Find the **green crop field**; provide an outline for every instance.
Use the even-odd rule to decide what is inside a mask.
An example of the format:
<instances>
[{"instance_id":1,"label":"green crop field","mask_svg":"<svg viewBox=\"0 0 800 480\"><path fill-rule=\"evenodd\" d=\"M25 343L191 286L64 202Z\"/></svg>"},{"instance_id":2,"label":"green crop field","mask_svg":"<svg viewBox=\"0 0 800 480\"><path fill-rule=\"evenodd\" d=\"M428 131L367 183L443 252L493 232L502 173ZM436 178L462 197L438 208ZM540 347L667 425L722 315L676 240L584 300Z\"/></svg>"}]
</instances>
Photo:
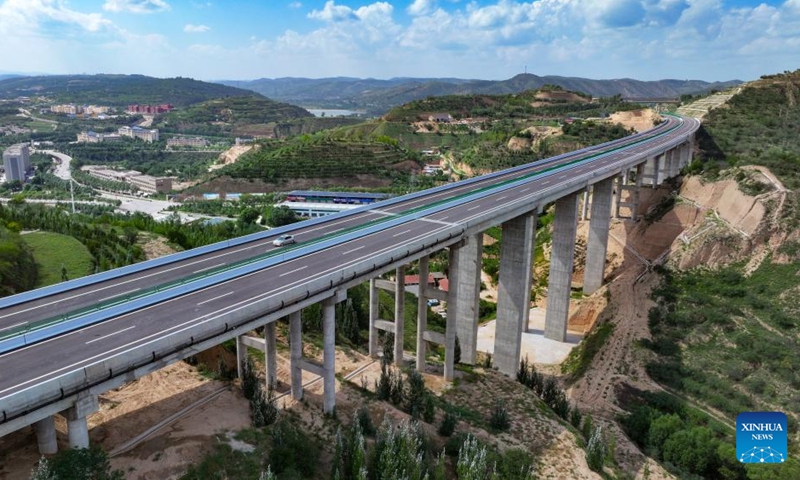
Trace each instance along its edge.
<instances>
[{"instance_id":1,"label":"green crop field","mask_svg":"<svg viewBox=\"0 0 800 480\"><path fill-rule=\"evenodd\" d=\"M37 288L61 282L62 278L62 267L65 268L69 279L81 277L91 273L92 263L92 258L87 248L77 240L69 236L47 232L34 232L21 236L31 248L37 265L38 275Z\"/></svg>"}]
</instances>

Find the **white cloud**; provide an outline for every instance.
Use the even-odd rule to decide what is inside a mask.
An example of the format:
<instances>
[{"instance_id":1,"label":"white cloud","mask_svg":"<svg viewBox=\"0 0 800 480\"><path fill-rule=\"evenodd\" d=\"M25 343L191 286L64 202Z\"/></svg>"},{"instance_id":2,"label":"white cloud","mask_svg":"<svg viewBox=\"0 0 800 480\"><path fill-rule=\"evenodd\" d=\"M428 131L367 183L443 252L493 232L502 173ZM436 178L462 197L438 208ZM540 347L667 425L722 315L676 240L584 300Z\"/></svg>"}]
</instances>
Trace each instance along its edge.
<instances>
[{"instance_id":1,"label":"white cloud","mask_svg":"<svg viewBox=\"0 0 800 480\"><path fill-rule=\"evenodd\" d=\"M64 28L79 31L98 32L114 25L100 13L84 13L66 8L62 2L55 0L8 0L0 6L0 33L13 29L16 35L40 34L47 35L47 29L39 28L45 25L51 30L58 29L58 33L62 35Z\"/></svg>"},{"instance_id":2,"label":"white cloud","mask_svg":"<svg viewBox=\"0 0 800 480\"><path fill-rule=\"evenodd\" d=\"M435 0L415 0L407 9L408 13L413 16L417 16L430 14L433 10L435 5Z\"/></svg>"},{"instance_id":3,"label":"white cloud","mask_svg":"<svg viewBox=\"0 0 800 480\"><path fill-rule=\"evenodd\" d=\"M186 24L183 29L184 32L189 33L202 33L210 31L210 27L203 25Z\"/></svg>"},{"instance_id":4,"label":"white cloud","mask_svg":"<svg viewBox=\"0 0 800 480\"><path fill-rule=\"evenodd\" d=\"M328 0L325 5L322 11L314 10L308 14L308 18L329 22L333 22L349 20L356 20L357 18L350 7L335 4L334 0Z\"/></svg>"},{"instance_id":5,"label":"white cloud","mask_svg":"<svg viewBox=\"0 0 800 480\"><path fill-rule=\"evenodd\" d=\"M298 9L302 7L302 3L298 1L294 1L289 4L290 9L291 8L294 9Z\"/></svg>"},{"instance_id":6,"label":"white cloud","mask_svg":"<svg viewBox=\"0 0 800 480\"><path fill-rule=\"evenodd\" d=\"M106 1L102 8L107 11L116 12L147 13L152 13L169 10L170 6L163 0L106 0Z\"/></svg>"}]
</instances>

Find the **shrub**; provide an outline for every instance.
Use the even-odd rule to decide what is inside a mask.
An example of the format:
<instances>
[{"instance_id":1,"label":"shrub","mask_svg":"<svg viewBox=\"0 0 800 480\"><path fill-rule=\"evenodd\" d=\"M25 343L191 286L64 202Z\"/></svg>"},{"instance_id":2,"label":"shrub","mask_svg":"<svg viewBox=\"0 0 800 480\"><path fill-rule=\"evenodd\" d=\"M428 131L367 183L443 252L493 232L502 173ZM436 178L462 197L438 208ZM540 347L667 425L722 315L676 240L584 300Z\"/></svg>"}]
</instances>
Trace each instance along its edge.
<instances>
[{"instance_id":1,"label":"shrub","mask_svg":"<svg viewBox=\"0 0 800 480\"><path fill-rule=\"evenodd\" d=\"M446 437L450 437L454 433L456 426L458 422L458 417L455 413L447 412L446 411L438 430L439 435Z\"/></svg>"},{"instance_id":2,"label":"shrub","mask_svg":"<svg viewBox=\"0 0 800 480\"><path fill-rule=\"evenodd\" d=\"M510 418L503 402L498 399L493 408L489 420L490 427L494 430L498 432L506 431L510 428L511 424Z\"/></svg>"},{"instance_id":3,"label":"shrub","mask_svg":"<svg viewBox=\"0 0 800 480\"><path fill-rule=\"evenodd\" d=\"M605 439L603 438L602 427L597 426L593 431L586 447L586 457L587 463L590 469L597 472L602 471L606 454L606 450Z\"/></svg>"}]
</instances>

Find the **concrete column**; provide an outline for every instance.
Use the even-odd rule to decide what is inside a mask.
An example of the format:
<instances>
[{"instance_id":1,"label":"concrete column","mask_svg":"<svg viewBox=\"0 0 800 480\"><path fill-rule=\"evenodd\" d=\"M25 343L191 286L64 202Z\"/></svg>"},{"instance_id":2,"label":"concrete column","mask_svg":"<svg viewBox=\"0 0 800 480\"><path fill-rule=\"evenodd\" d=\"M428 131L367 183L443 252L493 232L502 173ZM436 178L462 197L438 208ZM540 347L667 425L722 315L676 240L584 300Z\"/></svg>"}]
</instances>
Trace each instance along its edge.
<instances>
[{"instance_id":1,"label":"concrete column","mask_svg":"<svg viewBox=\"0 0 800 480\"><path fill-rule=\"evenodd\" d=\"M376 359L378 355L378 329L375 327L375 323L379 316L379 291L376 285L376 279L372 278L369 282L369 356Z\"/></svg>"},{"instance_id":2,"label":"concrete column","mask_svg":"<svg viewBox=\"0 0 800 480\"><path fill-rule=\"evenodd\" d=\"M635 187L632 197L631 218L632 220L636 221L638 216L638 211L640 196L640 192L642 187L643 181L645 164L644 163L637 165Z\"/></svg>"},{"instance_id":3,"label":"concrete column","mask_svg":"<svg viewBox=\"0 0 800 480\"><path fill-rule=\"evenodd\" d=\"M247 357L247 348L241 340L241 336L236 336L236 346L237 368L237 375L239 379L243 378L243 367Z\"/></svg>"},{"instance_id":4,"label":"concrete column","mask_svg":"<svg viewBox=\"0 0 800 480\"><path fill-rule=\"evenodd\" d=\"M692 136L688 141L688 151L687 155L686 162L687 165L691 163L693 159L693 150L694 136Z\"/></svg>"},{"instance_id":5,"label":"concrete column","mask_svg":"<svg viewBox=\"0 0 800 480\"><path fill-rule=\"evenodd\" d=\"M67 421L68 427L68 435L70 448L78 449L89 448L89 442L88 427L86 417L77 417Z\"/></svg>"},{"instance_id":6,"label":"concrete column","mask_svg":"<svg viewBox=\"0 0 800 480\"><path fill-rule=\"evenodd\" d=\"M593 294L602 284L604 273L610 223L611 203L614 178L610 178L594 184L592 207L587 247L583 289L585 294Z\"/></svg>"},{"instance_id":7,"label":"concrete column","mask_svg":"<svg viewBox=\"0 0 800 480\"><path fill-rule=\"evenodd\" d=\"M536 212L531 212L503 223L498 292L497 314L494 353L494 364L500 372L513 377L518 369L521 346L521 333L527 329L530 310L530 296L532 276L532 256L535 237ZM572 218L577 220L577 195L572 195Z\"/></svg>"},{"instance_id":8,"label":"concrete column","mask_svg":"<svg viewBox=\"0 0 800 480\"><path fill-rule=\"evenodd\" d=\"M275 322L271 322L265 325L264 335L265 337L265 351L266 383L268 388L276 386L277 376L277 364L276 341L276 326Z\"/></svg>"},{"instance_id":9,"label":"concrete column","mask_svg":"<svg viewBox=\"0 0 800 480\"><path fill-rule=\"evenodd\" d=\"M38 421L33 425L37 440L38 448L40 454L53 454L57 453L57 441L54 420L53 416L50 416Z\"/></svg>"},{"instance_id":10,"label":"concrete column","mask_svg":"<svg viewBox=\"0 0 800 480\"><path fill-rule=\"evenodd\" d=\"M403 367L404 327L405 287L404 279L405 275L405 266L401 266L396 269L395 276L396 276L395 289L395 312L394 324L395 328L394 343L394 362L396 366Z\"/></svg>"},{"instance_id":11,"label":"concrete column","mask_svg":"<svg viewBox=\"0 0 800 480\"><path fill-rule=\"evenodd\" d=\"M429 276L429 257L425 256L419 259L419 273L418 308L417 327L416 350L416 370L424 373L427 353L427 343L424 337L424 333L427 329L427 311L428 313L426 291L428 287L427 281Z\"/></svg>"},{"instance_id":12,"label":"concrete column","mask_svg":"<svg viewBox=\"0 0 800 480\"><path fill-rule=\"evenodd\" d=\"M653 173L652 186L655 190L660 184L662 179L661 172L661 166L664 161L664 154L658 155L653 158Z\"/></svg>"},{"instance_id":13,"label":"concrete column","mask_svg":"<svg viewBox=\"0 0 800 480\"><path fill-rule=\"evenodd\" d=\"M615 211L615 218L620 218L620 213L622 194L622 187L627 184L626 180L627 172L623 172L623 177L617 177L616 183L615 202L614 213Z\"/></svg>"},{"instance_id":14,"label":"concrete column","mask_svg":"<svg viewBox=\"0 0 800 480\"><path fill-rule=\"evenodd\" d=\"M566 338L566 330L568 318L572 277L574 262L574 251L577 226L576 210L577 194L571 194L556 201L549 279L546 316L545 321L545 338L563 342Z\"/></svg>"},{"instance_id":15,"label":"concrete column","mask_svg":"<svg viewBox=\"0 0 800 480\"><path fill-rule=\"evenodd\" d=\"M456 333L456 326L455 317L458 310L458 289L460 273L459 269L461 252L461 246L449 246L449 260L448 275L449 285L447 305L448 313L446 320L445 345L445 359L444 372L443 376L445 381L452 381L454 378L454 350Z\"/></svg>"},{"instance_id":16,"label":"concrete column","mask_svg":"<svg viewBox=\"0 0 800 480\"><path fill-rule=\"evenodd\" d=\"M323 340L324 344L323 349L324 358L323 397L323 409L324 413L333 413L335 406L335 311L336 297L331 297L323 301Z\"/></svg>"},{"instance_id":17,"label":"concrete column","mask_svg":"<svg viewBox=\"0 0 800 480\"><path fill-rule=\"evenodd\" d=\"M589 190L590 186L584 191L582 195L581 216L581 221L587 220L588 209L589 203Z\"/></svg>"},{"instance_id":18,"label":"concrete column","mask_svg":"<svg viewBox=\"0 0 800 480\"><path fill-rule=\"evenodd\" d=\"M290 313L290 366L291 388L291 395L294 400L301 400L303 397L302 372L301 364L303 355L302 334L301 311Z\"/></svg>"},{"instance_id":19,"label":"concrete column","mask_svg":"<svg viewBox=\"0 0 800 480\"><path fill-rule=\"evenodd\" d=\"M97 396L90 396L78 400L74 406L62 412L67 421L69 444L71 448L89 448L89 438L87 420L87 416L97 411L99 407Z\"/></svg>"},{"instance_id":20,"label":"concrete column","mask_svg":"<svg viewBox=\"0 0 800 480\"><path fill-rule=\"evenodd\" d=\"M459 249L458 262L458 285L450 284L450 289L455 288L458 296L457 303L457 311L448 307L448 316L455 315L456 329L460 347L462 363L474 365L477 357L477 334L479 317L480 275L482 263L483 245L483 232L466 238L466 243Z\"/></svg>"}]
</instances>

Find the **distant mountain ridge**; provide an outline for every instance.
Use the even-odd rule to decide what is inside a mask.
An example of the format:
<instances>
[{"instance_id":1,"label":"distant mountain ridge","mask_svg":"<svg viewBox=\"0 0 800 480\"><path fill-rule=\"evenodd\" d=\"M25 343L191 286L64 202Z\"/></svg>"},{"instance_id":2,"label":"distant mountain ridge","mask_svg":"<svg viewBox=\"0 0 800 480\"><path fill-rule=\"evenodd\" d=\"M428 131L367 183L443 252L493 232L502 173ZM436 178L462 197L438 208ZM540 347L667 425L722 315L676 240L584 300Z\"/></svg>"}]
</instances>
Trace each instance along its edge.
<instances>
[{"instance_id":1,"label":"distant mountain ridge","mask_svg":"<svg viewBox=\"0 0 800 480\"><path fill-rule=\"evenodd\" d=\"M567 90L584 92L596 97L607 97L619 94L626 98L676 98L683 94L695 94L717 89L723 89L743 83L738 80L715 82L670 79L655 81L644 81L629 79L596 80L576 77L548 76L539 76L532 74L519 74L507 80L499 81L447 78L396 78L385 80L339 77L316 79L286 77L273 79L264 78L250 81L218 81L222 84L252 90L273 99L300 105L334 108L364 109L374 114L383 114L392 107L431 96L459 94L508 94L540 88L545 85L558 85Z\"/></svg>"},{"instance_id":2,"label":"distant mountain ridge","mask_svg":"<svg viewBox=\"0 0 800 480\"><path fill-rule=\"evenodd\" d=\"M169 103L178 106L185 106L216 98L235 97L263 97L256 92L215 83L204 82L185 77L167 78L157 78L140 75L124 75L98 74L96 75L58 75L36 76L17 76L0 80L0 98L15 98L19 96L33 96L42 95L55 98L57 101L121 106L132 103L162 104Z\"/></svg>"}]
</instances>

